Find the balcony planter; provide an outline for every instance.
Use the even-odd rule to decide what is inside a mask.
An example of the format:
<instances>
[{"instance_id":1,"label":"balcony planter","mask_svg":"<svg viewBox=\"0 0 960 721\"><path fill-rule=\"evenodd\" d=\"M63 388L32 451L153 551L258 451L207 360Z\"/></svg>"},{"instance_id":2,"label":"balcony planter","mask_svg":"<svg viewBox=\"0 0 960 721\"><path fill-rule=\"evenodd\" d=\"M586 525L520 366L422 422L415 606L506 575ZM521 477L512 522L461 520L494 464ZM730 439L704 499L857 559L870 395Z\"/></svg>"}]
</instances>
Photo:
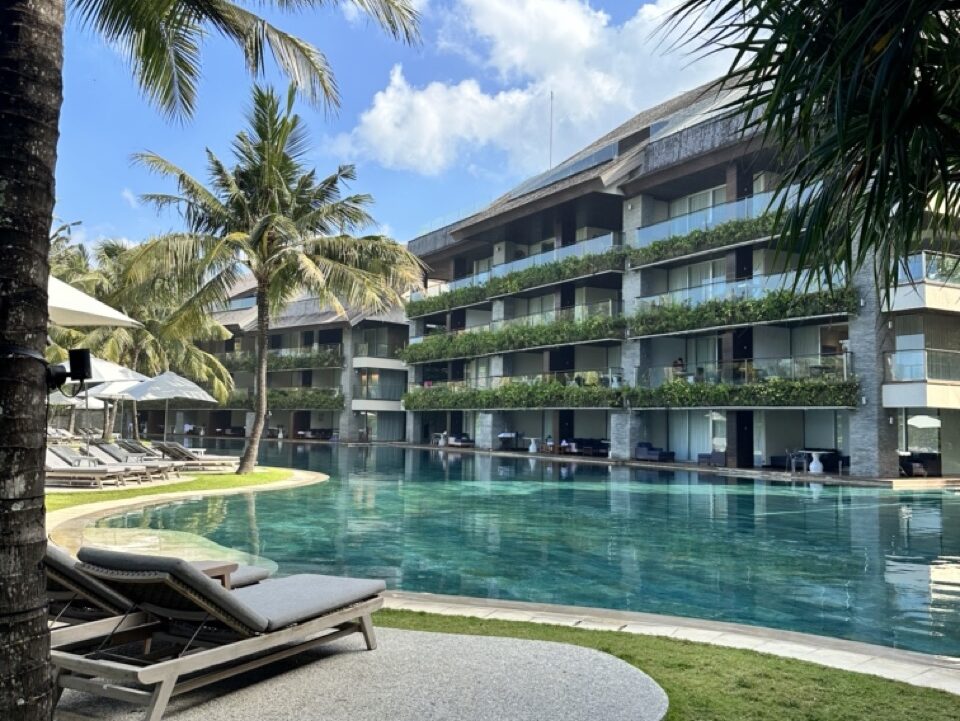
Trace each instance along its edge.
<instances>
[{"instance_id":1,"label":"balcony planter","mask_svg":"<svg viewBox=\"0 0 960 721\"><path fill-rule=\"evenodd\" d=\"M268 389L267 405L270 410L342 410L344 406L344 399L338 390L319 388L303 388L301 389ZM254 394L240 391L232 394L226 403L219 407L225 408L253 410Z\"/></svg>"},{"instance_id":2,"label":"balcony planter","mask_svg":"<svg viewBox=\"0 0 960 721\"><path fill-rule=\"evenodd\" d=\"M729 221L708 230L694 230L684 235L671 237L656 241L645 247L630 249L628 258L630 267L636 267L707 250L719 248L772 235L774 230L774 214L765 214L754 218Z\"/></svg>"},{"instance_id":3,"label":"balcony planter","mask_svg":"<svg viewBox=\"0 0 960 721\"><path fill-rule=\"evenodd\" d=\"M685 380L671 381L655 388L632 387L623 392L628 405L634 408L691 407L748 407L752 406L789 407L854 407L858 405L859 384L856 380L834 381L815 379L790 380L773 378L762 382L736 385L724 384L690 383Z\"/></svg>"},{"instance_id":4,"label":"balcony planter","mask_svg":"<svg viewBox=\"0 0 960 721\"><path fill-rule=\"evenodd\" d=\"M535 266L499 277L491 278L486 284L461 288L424 299L410 301L406 306L407 317L414 318L483 301L495 296L505 295L536 287L610 270L623 270L625 251L619 248L602 253L568 258L539 266Z\"/></svg>"},{"instance_id":5,"label":"balcony planter","mask_svg":"<svg viewBox=\"0 0 960 721\"><path fill-rule=\"evenodd\" d=\"M835 314L855 314L858 306L858 296L855 288L849 287L803 294L785 290L774 291L756 299L730 299L712 300L695 305L685 304L665 304L635 314L630 321L630 335L634 337L732 325L738 325Z\"/></svg>"},{"instance_id":6,"label":"balcony planter","mask_svg":"<svg viewBox=\"0 0 960 721\"><path fill-rule=\"evenodd\" d=\"M442 388L418 388L407 393L403 398L405 410L413 411L436 410L461 410L547 408L617 408L622 406L621 394L619 390L601 386L587 386L567 385L555 382L529 384L521 383L511 383L496 389Z\"/></svg>"},{"instance_id":7,"label":"balcony planter","mask_svg":"<svg viewBox=\"0 0 960 721\"><path fill-rule=\"evenodd\" d=\"M450 359L480 356L529 348L611 338L622 338L626 320L621 317L596 316L582 321L563 320L540 325L524 326L516 325L493 331L464 332L458 335L441 335L429 336L419 343L412 344L403 350L401 359L408 363L422 363Z\"/></svg>"},{"instance_id":8,"label":"balcony planter","mask_svg":"<svg viewBox=\"0 0 960 721\"><path fill-rule=\"evenodd\" d=\"M328 368L343 367L342 352L330 350L324 351L297 353L280 355L274 353L268 354L268 370L273 371L282 370ZM240 354L234 354L224 357L221 361L226 368L232 372L241 371L254 372L256 365L256 353L249 352Z\"/></svg>"}]
</instances>

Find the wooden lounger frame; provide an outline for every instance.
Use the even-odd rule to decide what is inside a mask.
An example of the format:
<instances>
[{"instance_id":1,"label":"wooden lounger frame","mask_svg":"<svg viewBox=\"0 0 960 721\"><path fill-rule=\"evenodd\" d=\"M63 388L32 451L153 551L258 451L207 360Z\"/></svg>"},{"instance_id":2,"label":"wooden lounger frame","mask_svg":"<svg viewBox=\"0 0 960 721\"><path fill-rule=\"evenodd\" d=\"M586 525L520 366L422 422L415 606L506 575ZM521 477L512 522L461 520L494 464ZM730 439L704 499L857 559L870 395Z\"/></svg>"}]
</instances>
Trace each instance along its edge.
<instances>
[{"instance_id":1,"label":"wooden lounger frame","mask_svg":"<svg viewBox=\"0 0 960 721\"><path fill-rule=\"evenodd\" d=\"M147 706L143 721L160 721L172 697L291 656L354 633L362 633L368 650L377 646L371 614L383 606L382 594L277 631L249 635L226 629L212 615L192 626L181 621L172 622L143 611L53 630L51 634L51 659L56 669L56 699L67 688ZM110 653L110 649L137 641L143 653L137 657L126 657ZM69 712L56 712L55 717L63 720L92 718ZM166 643L162 651L150 652L154 641ZM206 629L214 630L214 635L203 635Z\"/></svg>"}]
</instances>

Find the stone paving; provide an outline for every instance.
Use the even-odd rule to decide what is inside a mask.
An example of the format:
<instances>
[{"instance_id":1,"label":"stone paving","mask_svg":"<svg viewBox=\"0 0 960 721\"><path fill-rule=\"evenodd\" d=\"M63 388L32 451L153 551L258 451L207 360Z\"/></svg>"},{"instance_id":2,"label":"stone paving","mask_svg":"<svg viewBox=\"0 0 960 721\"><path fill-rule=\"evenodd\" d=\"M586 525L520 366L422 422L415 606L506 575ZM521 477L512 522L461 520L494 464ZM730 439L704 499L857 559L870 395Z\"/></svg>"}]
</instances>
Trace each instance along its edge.
<instances>
[{"instance_id":1,"label":"stone paving","mask_svg":"<svg viewBox=\"0 0 960 721\"><path fill-rule=\"evenodd\" d=\"M933 688L960 695L960 658L930 655L846 640L767 628L689 618L600 609L402 592L388 592L385 607L438 614L561 625L587 629L661 636L713 645L752 650L762 653L811 662L834 668L883 677L917 686Z\"/></svg>"}]
</instances>

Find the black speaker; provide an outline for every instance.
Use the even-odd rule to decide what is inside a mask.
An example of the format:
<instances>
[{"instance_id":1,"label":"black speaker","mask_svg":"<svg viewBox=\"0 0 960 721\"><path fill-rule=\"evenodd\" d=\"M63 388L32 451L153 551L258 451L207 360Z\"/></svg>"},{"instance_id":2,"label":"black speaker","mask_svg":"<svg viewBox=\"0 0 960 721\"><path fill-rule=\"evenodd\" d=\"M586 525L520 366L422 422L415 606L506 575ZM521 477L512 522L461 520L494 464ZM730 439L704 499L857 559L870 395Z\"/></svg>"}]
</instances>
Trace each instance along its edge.
<instances>
[{"instance_id":1,"label":"black speaker","mask_svg":"<svg viewBox=\"0 0 960 721\"><path fill-rule=\"evenodd\" d=\"M70 370L70 378L77 381L84 381L92 378L91 355L89 349L74 349L69 350Z\"/></svg>"}]
</instances>

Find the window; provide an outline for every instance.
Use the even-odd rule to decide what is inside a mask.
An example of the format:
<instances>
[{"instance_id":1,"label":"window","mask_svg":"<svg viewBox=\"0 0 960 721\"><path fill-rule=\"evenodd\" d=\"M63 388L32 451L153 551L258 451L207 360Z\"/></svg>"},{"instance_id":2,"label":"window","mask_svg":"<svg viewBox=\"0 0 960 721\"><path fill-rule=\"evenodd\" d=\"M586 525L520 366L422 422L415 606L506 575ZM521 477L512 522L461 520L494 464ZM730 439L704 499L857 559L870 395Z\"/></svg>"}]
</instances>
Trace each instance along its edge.
<instances>
[{"instance_id":1,"label":"window","mask_svg":"<svg viewBox=\"0 0 960 721\"><path fill-rule=\"evenodd\" d=\"M703 210L726 202L726 186L719 186L708 189L671 201L669 208L669 217L675 217Z\"/></svg>"},{"instance_id":2,"label":"window","mask_svg":"<svg viewBox=\"0 0 960 721\"><path fill-rule=\"evenodd\" d=\"M282 334L271 334L269 337L269 348L273 350L280 349L282 346L282 342L283 338Z\"/></svg>"}]
</instances>

